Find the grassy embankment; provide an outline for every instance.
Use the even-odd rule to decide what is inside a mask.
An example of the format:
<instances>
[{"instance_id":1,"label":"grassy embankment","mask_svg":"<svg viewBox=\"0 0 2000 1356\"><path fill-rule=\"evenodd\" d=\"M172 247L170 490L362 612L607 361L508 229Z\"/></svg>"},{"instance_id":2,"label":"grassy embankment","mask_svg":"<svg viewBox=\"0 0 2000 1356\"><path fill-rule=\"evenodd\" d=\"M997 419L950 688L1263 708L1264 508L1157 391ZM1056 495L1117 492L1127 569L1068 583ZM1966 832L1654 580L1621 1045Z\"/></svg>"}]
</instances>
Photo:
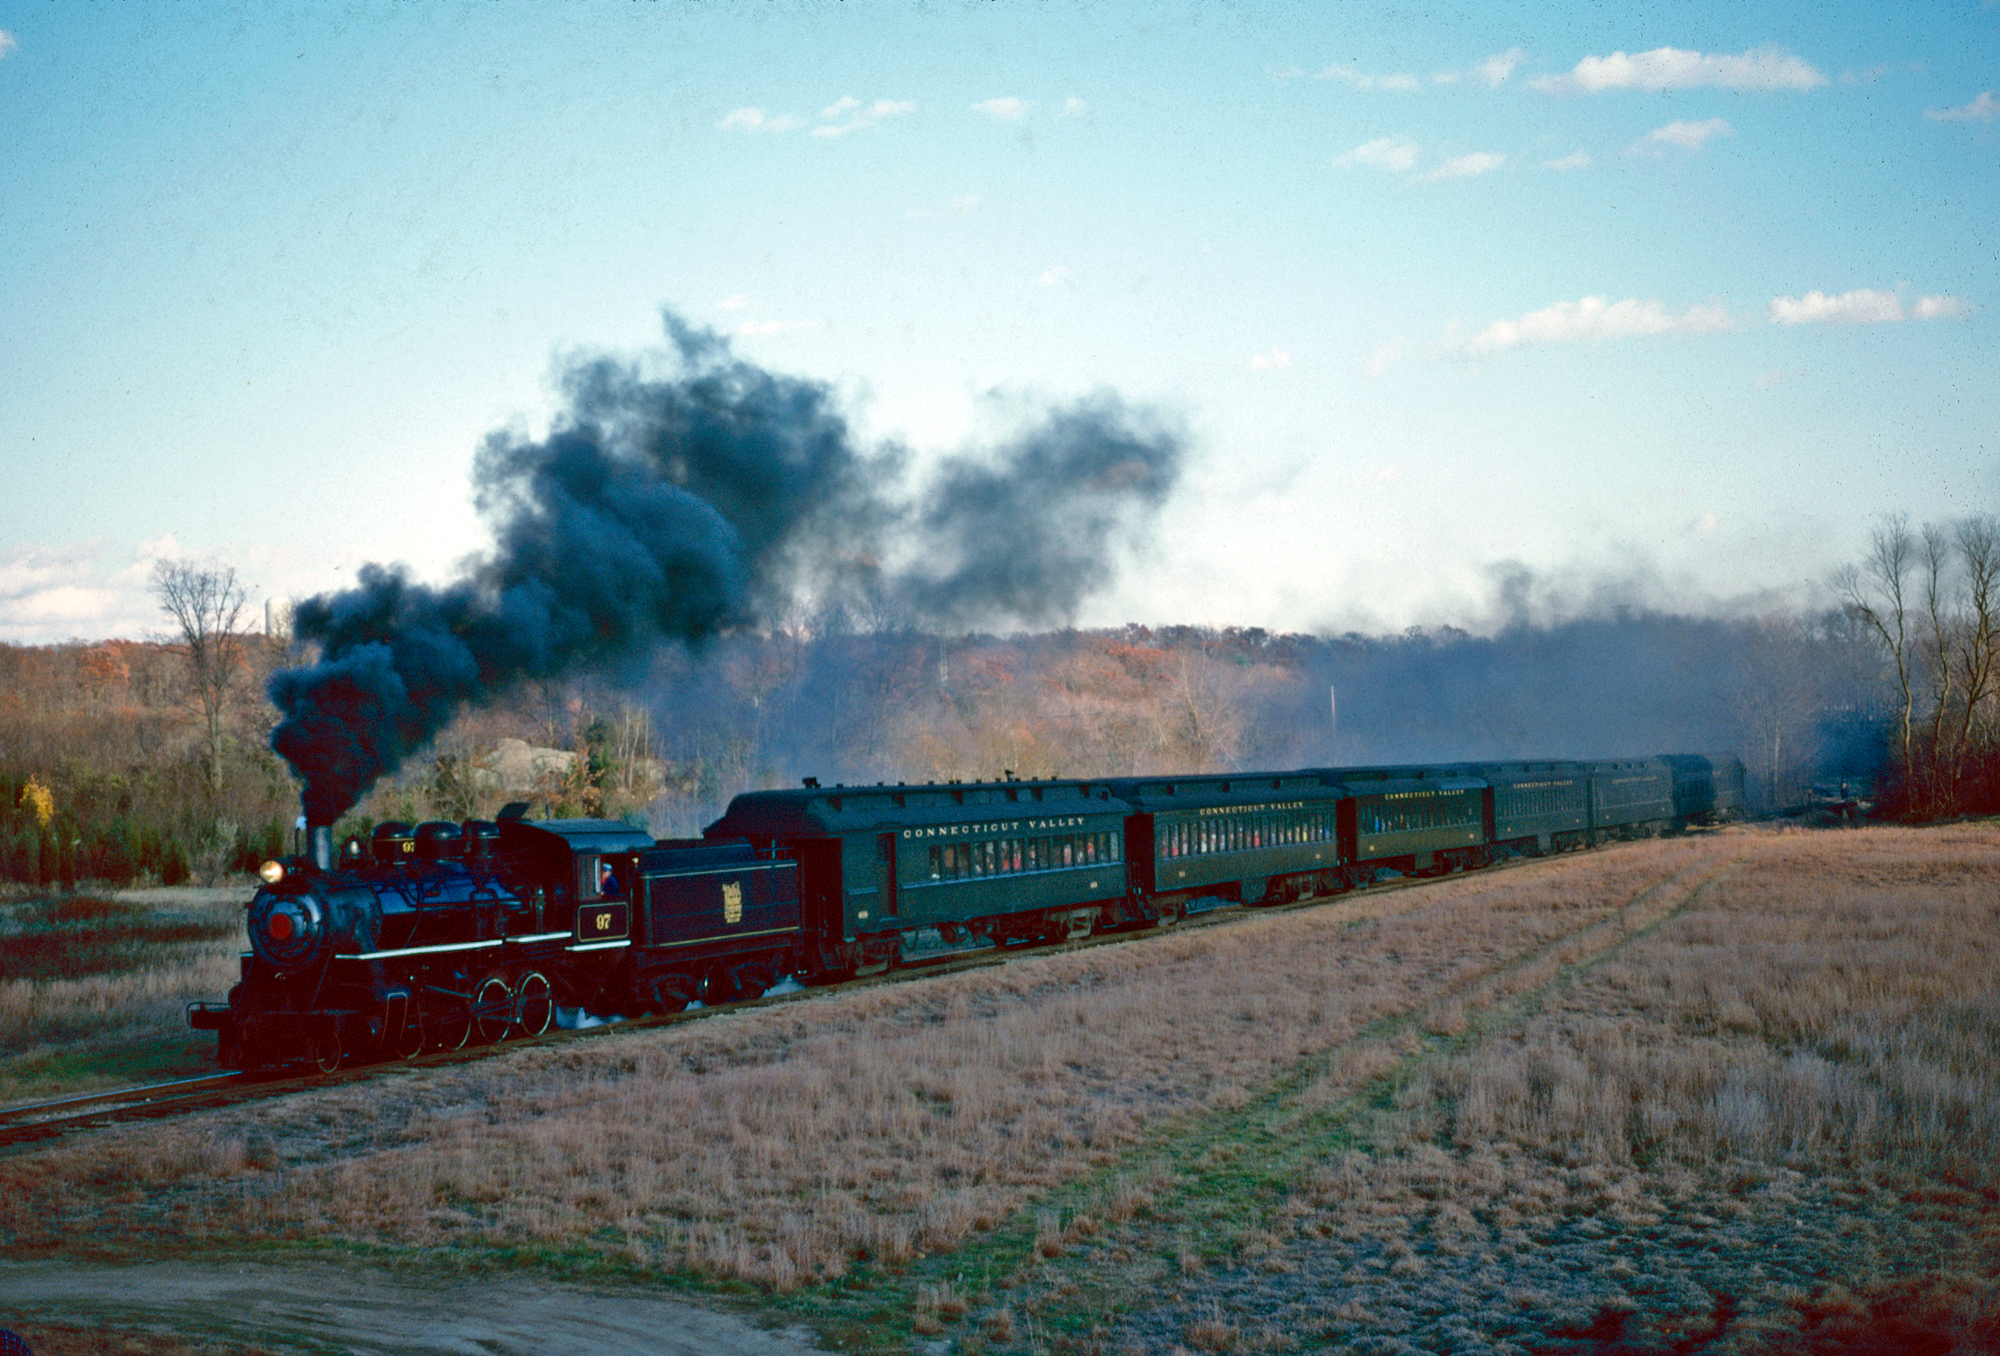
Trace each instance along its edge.
<instances>
[{"instance_id":1,"label":"grassy embankment","mask_svg":"<svg viewBox=\"0 0 2000 1356\"><path fill-rule=\"evenodd\" d=\"M756 1299L846 1341L891 1347L922 1336L970 1350L1088 1349L1131 1341L1117 1316L1180 1307L1172 1341L1205 1350L1279 1349L1366 1332L1380 1317L1358 1300L1302 1324L1277 1300L1241 1301L1225 1277L1294 1272L1327 1247L1374 1248L1363 1282L1414 1287L1468 1255L1504 1275L1575 1228L1648 1242L1676 1220L1844 1210L1865 1225L1811 1288L1762 1282L1752 1256L1724 1315L1740 1341L1798 1341L1894 1315L1925 1333L1971 1332L1996 1314L1996 1167L2000 1159L2000 831L1970 828L1783 835L1743 831L1641 845L911 984L827 994L683 1026L344 1087L160 1126L134 1126L0 1162L0 1239L12 1251L68 1246L127 1253L189 1238L636 1276ZM1562 1322L1579 1297L1523 1291L1491 1323ZM1714 1312L1662 1313L1637 1276L1621 1302L1663 1331L1717 1323Z\"/></svg>"}]
</instances>

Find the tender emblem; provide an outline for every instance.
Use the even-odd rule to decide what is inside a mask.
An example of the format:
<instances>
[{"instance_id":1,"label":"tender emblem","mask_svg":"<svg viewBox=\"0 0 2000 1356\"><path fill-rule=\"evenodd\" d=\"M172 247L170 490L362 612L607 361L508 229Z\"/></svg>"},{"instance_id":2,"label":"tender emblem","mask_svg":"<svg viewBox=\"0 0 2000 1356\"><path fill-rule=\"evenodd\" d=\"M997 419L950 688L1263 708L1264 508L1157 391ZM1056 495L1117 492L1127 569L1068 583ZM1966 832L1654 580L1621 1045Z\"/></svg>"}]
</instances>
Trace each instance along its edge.
<instances>
[{"instance_id":1,"label":"tender emblem","mask_svg":"<svg viewBox=\"0 0 2000 1356\"><path fill-rule=\"evenodd\" d=\"M721 886L722 893L724 922L732 925L740 923L742 918L742 888L740 882L728 882Z\"/></svg>"}]
</instances>

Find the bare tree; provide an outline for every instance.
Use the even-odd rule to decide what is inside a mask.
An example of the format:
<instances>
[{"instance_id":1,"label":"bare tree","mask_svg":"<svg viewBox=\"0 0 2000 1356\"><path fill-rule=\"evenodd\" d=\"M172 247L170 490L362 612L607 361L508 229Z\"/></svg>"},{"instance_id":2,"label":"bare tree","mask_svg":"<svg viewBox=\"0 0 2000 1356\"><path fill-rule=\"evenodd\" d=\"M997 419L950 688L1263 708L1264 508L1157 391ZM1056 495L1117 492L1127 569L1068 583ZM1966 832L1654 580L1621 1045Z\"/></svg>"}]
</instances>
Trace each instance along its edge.
<instances>
[{"instance_id":1,"label":"bare tree","mask_svg":"<svg viewBox=\"0 0 2000 1356\"><path fill-rule=\"evenodd\" d=\"M1161 746L1171 764L1202 772L1225 770L1233 766L1243 735L1243 714L1238 682L1230 667L1205 654L1181 650L1167 690L1159 694L1157 708Z\"/></svg>"},{"instance_id":2,"label":"bare tree","mask_svg":"<svg viewBox=\"0 0 2000 1356\"><path fill-rule=\"evenodd\" d=\"M1750 744L1743 749L1753 773L1761 771L1771 807L1788 806L1812 764L1811 734L1822 696L1823 676L1815 637L1802 617L1778 612L1743 626L1734 670L1725 683L1729 698Z\"/></svg>"},{"instance_id":3,"label":"bare tree","mask_svg":"<svg viewBox=\"0 0 2000 1356\"><path fill-rule=\"evenodd\" d=\"M1873 635L1894 666L1901 695L1899 766L1909 811L1922 816L1955 813L1992 803L2000 788L2000 616L2000 521L1984 516L1965 519L1947 528L1928 525L1915 535L1899 517L1877 532L1865 567L1845 569L1835 580L1847 599L1849 616ZM1906 579L1912 574L1922 597L1912 597Z\"/></svg>"},{"instance_id":4,"label":"bare tree","mask_svg":"<svg viewBox=\"0 0 2000 1356\"><path fill-rule=\"evenodd\" d=\"M1863 567L1845 566L1833 578L1851 613L1881 640L1894 666L1900 699L1898 733L1901 764L1906 776L1912 771L1914 747L1915 663L1907 597L1907 579L1913 560L1914 541L1905 515L1895 515L1871 535L1871 551Z\"/></svg>"},{"instance_id":5,"label":"bare tree","mask_svg":"<svg viewBox=\"0 0 2000 1356\"><path fill-rule=\"evenodd\" d=\"M1995 615L2000 606L2000 521L1990 516L1969 518L1957 525L1955 537L1964 578L1965 613L1958 627L1958 679L1963 695L1957 743L1961 749L1994 745L1996 732L1993 709L2000 696L2000 615Z\"/></svg>"},{"instance_id":6,"label":"bare tree","mask_svg":"<svg viewBox=\"0 0 2000 1356\"><path fill-rule=\"evenodd\" d=\"M229 710L239 690L245 655L244 614L246 599L233 567L211 562L162 560L156 562L152 586L161 606L179 629L191 699L201 720L204 770L213 802L220 806L225 778L224 758Z\"/></svg>"}]
</instances>

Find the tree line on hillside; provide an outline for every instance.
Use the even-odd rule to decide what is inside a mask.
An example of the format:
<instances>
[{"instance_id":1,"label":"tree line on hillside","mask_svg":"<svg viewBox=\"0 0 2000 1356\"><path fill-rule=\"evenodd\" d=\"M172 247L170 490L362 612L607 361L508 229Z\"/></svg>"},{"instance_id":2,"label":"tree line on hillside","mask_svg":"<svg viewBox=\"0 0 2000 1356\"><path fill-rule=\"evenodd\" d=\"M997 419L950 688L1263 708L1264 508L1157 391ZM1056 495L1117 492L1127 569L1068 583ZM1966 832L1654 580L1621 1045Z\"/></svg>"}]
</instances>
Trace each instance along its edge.
<instances>
[{"instance_id":1,"label":"tree line on hillside","mask_svg":"<svg viewBox=\"0 0 2000 1356\"><path fill-rule=\"evenodd\" d=\"M1755 805L1782 809L1843 781L1887 813L1912 818L2000 810L2000 724L1993 586L2000 561L1992 519L1914 530L1894 519L1876 535L1869 558L1837 578L1844 605L1826 612L1731 619L1623 610L1477 636L1450 627L1385 636L1271 633L1255 628L1152 627L942 636L893 613L835 607L655 655L638 671L525 683L459 716L421 753L376 786L337 829L362 834L381 820L489 817L509 800L529 799L541 813L623 818L663 836L698 834L739 790L791 784L1069 777L1355 764L1734 751L1745 759ZM247 630L241 588L226 565L165 562L154 584L172 630L164 641L0 647L0 875L41 884L213 879L293 848L299 785L267 744L276 714L263 692L270 673L308 658L287 638Z\"/></svg>"}]
</instances>

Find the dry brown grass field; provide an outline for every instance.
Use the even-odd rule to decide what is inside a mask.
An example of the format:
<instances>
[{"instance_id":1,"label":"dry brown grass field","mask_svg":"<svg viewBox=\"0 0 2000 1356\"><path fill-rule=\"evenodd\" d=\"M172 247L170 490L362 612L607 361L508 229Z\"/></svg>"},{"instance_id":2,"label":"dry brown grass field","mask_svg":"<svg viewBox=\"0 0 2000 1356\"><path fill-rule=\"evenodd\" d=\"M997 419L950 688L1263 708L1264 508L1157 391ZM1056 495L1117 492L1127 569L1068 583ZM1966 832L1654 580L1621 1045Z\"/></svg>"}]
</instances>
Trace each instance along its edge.
<instances>
[{"instance_id":1,"label":"dry brown grass field","mask_svg":"<svg viewBox=\"0 0 2000 1356\"><path fill-rule=\"evenodd\" d=\"M1811 833L1734 830L1586 854L900 984L818 993L690 1023L349 1084L164 1124L123 1127L0 1159L0 1248L133 1255L173 1247L331 1250L432 1263L544 1267L690 1285L807 1321L845 1345L952 1350L1845 1350L1888 1327L1938 1352L2000 1345L2000 989L2000 832L1991 826Z\"/></svg>"},{"instance_id":2,"label":"dry brown grass field","mask_svg":"<svg viewBox=\"0 0 2000 1356\"><path fill-rule=\"evenodd\" d=\"M213 1066L213 1043L186 1029L183 1013L188 1000L219 997L236 980L244 911L251 887L179 888L52 896L14 887L16 898L0 901L0 1105L200 1072Z\"/></svg>"}]
</instances>

